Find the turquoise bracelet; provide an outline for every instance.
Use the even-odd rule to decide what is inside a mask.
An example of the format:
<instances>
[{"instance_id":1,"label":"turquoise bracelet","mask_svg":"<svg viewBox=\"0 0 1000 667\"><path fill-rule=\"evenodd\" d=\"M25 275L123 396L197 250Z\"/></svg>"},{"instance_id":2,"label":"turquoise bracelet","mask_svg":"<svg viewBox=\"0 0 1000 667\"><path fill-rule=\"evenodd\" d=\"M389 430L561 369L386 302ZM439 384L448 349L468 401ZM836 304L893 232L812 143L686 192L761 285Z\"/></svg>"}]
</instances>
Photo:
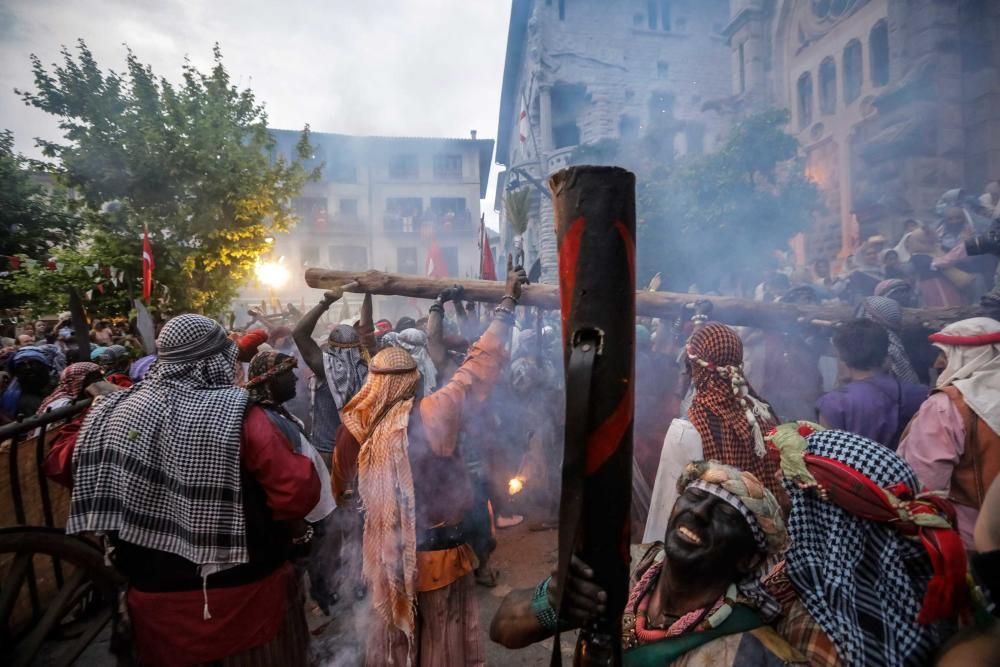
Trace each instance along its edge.
<instances>
[{"instance_id":1,"label":"turquoise bracelet","mask_svg":"<svg viewBox=\"0 0 1000 667\"><path fill-rule=\"evenodd\" d=\"M555 632L558 626L558 619L557 614L550 604L548 598L548 587L552 576L550 576L540 582L536 587L531 602L531 606L536 618L541 626L550 632Z\"/></svg>"}]
</instances>

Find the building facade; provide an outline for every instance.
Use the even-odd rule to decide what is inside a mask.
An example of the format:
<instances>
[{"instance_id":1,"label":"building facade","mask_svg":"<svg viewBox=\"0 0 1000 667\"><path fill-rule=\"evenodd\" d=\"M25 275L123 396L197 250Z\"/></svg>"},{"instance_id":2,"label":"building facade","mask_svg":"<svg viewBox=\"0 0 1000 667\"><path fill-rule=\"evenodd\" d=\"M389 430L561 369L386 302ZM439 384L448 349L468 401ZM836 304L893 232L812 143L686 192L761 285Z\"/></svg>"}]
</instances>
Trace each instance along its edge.
<instances>
[{"instance_id":1,"label":"building facade","mask_svg":"<svg viewBox=\"0 0 1000 667\"><path fill-rule=\"evenodd\" d=\"M946 190L961 187L978 194L989 180L1000 178L1000 1L979 0L732 0L725 34L731 50L733 95L724 105L737 117L766 107L790 108L793 120L789 129L798 139L806 156L808 175L821 186L826 205L814 228L796 247L799 261L850 255L862 240L878 232L892 239L898 238L906 218L935 221L934 204Z\"/></svg>"},{"instance_id":2,"label":"building facade","mask_svg":"<svg viewBox=\"0 0 1000 667\"><path fill-rule=\"evenodd\" d=\"M434 244L440 249L439 261L446 266L434 268L434 274L458 277L478 277L480 257L479 244L480 199L485 196L494 144L493 139L451 138L354 136L313 132L310 139L315 152L305 164L306 168L324 164L319 182L308 183L293 203L299 222L291 231L276 236L270 262L280 262L291 275L287 284L272 291L265 285L253 285L244 290L240 300L246 306L274 296L283 303L314 305L321 293L306 286L302 274L311 267L358 271L372 269L389 272L426 275L428 271L428 257ZM402 298L376 297L376 315L393 318L416 313L415 305ZM293 160L299 132L272 129L277 153ZM360 296L351 295L349 301L355 315Z\"/></svg>"},{"instance_id":3,"label":"building facade","mask_svg":"<svg viewBox=\"0 0 1000 667\"><path fill-rule=\"evenodd\" d=\"M507 188L532 187L531 213L524 239L525 265L541 260L543 282L557 282L557 257L551 203L541 190L548 176L570 164L578 147L596 145L607 140L629 140L642 134L652 123L663 129L677 156L712 151L728 124L717 112L702 109L707 101L730 96L730 52L722 33L728 19L727 0L513 0L510 21L498 128L497 161L508 169L499 175L495 206L500 213L501 245L506 252L513 251L514 235L503 211L502 200Z\"/></svg>"}]
</instances>

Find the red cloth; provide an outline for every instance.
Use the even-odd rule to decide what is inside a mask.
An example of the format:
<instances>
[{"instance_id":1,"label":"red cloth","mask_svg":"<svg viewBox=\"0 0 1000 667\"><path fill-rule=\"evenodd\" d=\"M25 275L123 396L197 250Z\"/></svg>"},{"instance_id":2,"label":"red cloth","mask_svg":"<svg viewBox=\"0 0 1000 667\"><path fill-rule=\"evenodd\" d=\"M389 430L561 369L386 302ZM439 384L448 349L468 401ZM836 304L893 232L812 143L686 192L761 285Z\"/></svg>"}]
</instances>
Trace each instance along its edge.
<instances>
[{"instance_id":1,"label":"red cloth","mask_svg":"<svg viewBox=\"0 0 1000 667\"><path fill-rule=\"evenodd\" d=\"M125 388L131 387L134 383L130 377L127 374L118 372L119 373L114 373L106 377L106 380L120 387Z\"/></svg>"},{"instance_id":2,"label":"red cloth","mask_svg":"<svg viewBox=\"0 0 1000 667\"><path fill-rule=\"evenodd\" d=\"M142 261L143 277L143 299L148 303L151 295L152 283L152 272L155 267L153 258L152 249L148 234L148 229L144 226Z\"/></svg>"},{"instance_id":3,"label":"red cloth","mask_svg":"<svg viewBox=\"0 0 1000 667\"><path fill-rule=\"evenodd\" d=\"M203 620L204 597L201 590L165 593L147 593L129 590L128 601L138 649L144 665L189 665L212 661L265 644L276 636L284 617L289 576L295 576L289 563L261 580L236 587L207 589L210 620ZM252 406L246 413L241 438L241 462L264 489L274 520L302 519L319 501L321 482L310 459L291 452L285 438L259 406ZM72 453L83 417L82 413L65 425L49 453L44 466L45 474L56 481L72 486Z\"/></svg>"},{"instance_id":4,"label":"red cloth","mask_svg":"<svg viewBox=\"0 0 1000 667\"><path fill-rule=\"evenodd\" d=\"M143 665L193 665L212 662L265 644L275 639L286 612L289 578L295 576L291 563L287 563L260 581L235 587L208 589L207 596L211 619L203 620L205 600L202 590L168 593L147 593L130 588L127 597L137 651Z\"/></svg>"},{"instance_id":5,"label":"red cloth","mask_svg":"<svg viewBox=\"0 0 1000 667\"><path fill-rule=\"evenodd\" d=\"M268 341L268 331L261 329L256 329L240 337L237 343L239 350L237 358L239 362L249 362L257 352L259 346Z\"/></svg>"}]
</instances>

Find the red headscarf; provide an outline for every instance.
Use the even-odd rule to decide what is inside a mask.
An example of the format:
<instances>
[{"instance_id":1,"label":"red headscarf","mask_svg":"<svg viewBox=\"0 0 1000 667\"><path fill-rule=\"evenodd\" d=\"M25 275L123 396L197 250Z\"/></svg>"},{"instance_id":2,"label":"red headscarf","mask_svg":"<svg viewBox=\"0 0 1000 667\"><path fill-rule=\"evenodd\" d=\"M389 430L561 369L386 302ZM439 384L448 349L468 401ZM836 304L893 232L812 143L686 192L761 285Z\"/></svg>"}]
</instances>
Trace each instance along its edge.
<instances>
[{"instance_id":1,"label":"red headscarf","mask_svg":"<svg viewBox=\"0 0 1000 667\"><path fill-rule=\"evenodd\" d=\"M743 342L732 328L715 322L707 324L692 335L687 344L687 350L695 393L687 416L700 435L705 459L718 461L752 473L779 498L784 497L784 492L775 477L778 462L768 455L762 436L777 424L769 405L758 397L745 378L743 370Z\"/></svg>"},{"instance_id":2,"label":"red headscarf","mask_svg":"<svg viewBox=\"0 0 1000 667\"><path fill-rule=\"evenodd\" d=\"M84 388L84 381L87 376L93 373L103 376L101 367L95 363L89 362L79 362L67 366L60 375L60 380L54 391L41 402L36 414L43 414L53 402L59 399L77 400Z\"/></svg>"}]
</instances>

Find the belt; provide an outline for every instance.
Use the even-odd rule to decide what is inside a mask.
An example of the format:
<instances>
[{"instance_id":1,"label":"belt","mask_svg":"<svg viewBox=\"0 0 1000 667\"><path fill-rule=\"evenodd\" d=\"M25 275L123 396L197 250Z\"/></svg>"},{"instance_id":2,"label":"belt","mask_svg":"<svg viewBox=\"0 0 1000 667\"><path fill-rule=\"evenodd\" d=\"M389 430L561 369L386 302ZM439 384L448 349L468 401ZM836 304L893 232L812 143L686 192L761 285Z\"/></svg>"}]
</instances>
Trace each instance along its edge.
<instances>
[{"instance_id":1,"label":"belt","mask_svg":"<svg viewBox=\"0 0 1000 667\"><path fill-rule=\"evenodd\" d=\"M430 528L418 531L416 542L416 551L434 551L455 548L464 544L467 542L461 525L453 525Z\"/></svg>"}]
</instances>

